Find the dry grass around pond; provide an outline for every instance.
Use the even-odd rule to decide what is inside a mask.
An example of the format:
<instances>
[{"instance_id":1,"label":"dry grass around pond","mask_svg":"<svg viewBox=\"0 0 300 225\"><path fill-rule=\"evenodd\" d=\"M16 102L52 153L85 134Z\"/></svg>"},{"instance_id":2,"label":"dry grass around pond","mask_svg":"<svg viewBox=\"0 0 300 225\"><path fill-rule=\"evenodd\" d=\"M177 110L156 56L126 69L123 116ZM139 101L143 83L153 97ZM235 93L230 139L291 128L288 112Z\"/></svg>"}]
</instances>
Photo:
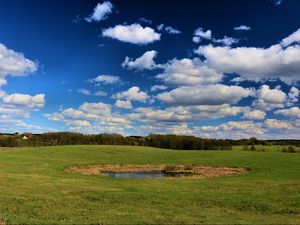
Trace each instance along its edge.
<instances>
[{"instance_id":1,"label":"dry grass around pond","mask_svg":"<svg viewBox=\"0 0 300 225\"><path fill-rule=\"evenodd\" d=\"M184 178L207 178L223 176L228 176L243 173L247 171L247 169L239 167L213 167L188 165L178 164L100 164L100 165L72 167L66 170L68 172L75 173L79 173L87 175L98 175L102 173L113 172L149 172L158 171L170 173L177 173L188 174L191 176L181 177Z\"/></svg>"}]
</instances>

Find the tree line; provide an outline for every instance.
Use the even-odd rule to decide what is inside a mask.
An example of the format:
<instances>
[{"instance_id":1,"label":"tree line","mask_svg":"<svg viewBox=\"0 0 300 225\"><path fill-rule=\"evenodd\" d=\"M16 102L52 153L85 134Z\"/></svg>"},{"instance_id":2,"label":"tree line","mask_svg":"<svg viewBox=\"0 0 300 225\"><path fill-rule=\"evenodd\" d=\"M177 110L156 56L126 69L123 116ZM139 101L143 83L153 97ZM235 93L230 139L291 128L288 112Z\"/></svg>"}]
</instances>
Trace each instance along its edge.
<instances>
[{"instance_id":1,"label":"tree line","mask_svg":"<svg viewBox=\"0 0 300 225\"><path fill-rule=\"evenodd\" d=\"M17 134L0 134L0 147L20 147L43 146L70 145L121 145L144 146L158 147L159 148L190 150L230 150L235 145L297 145L297 147L300 143L298 140L259 140L255 138L237 140L223 139L210 139L197 137L193 136L175 135L168 134L164 135L160 134L152 134L145 137L139 136L131 136L125 137L118 134L110 134L106 133L100 134L85 134L69 132L52 132L54 133L34 134L29 133Z\"/></svg>"}]
</instances>

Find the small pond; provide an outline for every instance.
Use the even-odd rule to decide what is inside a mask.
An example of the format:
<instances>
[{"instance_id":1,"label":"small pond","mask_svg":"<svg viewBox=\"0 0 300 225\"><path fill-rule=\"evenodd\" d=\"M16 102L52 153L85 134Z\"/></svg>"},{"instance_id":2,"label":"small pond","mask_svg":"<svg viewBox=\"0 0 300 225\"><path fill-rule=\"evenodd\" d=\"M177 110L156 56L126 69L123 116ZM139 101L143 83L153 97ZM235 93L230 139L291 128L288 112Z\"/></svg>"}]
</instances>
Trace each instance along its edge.
<instances>
[{"instance_id":1,"label":"small pond","mask_svg":"<svg viewBox=\"0 0 300 225\"><path fill-rule=\"evenodd\" d=\"M148 179L159 178L161 179L166 178L183 177L193 175L189 173L168 173L160 171L149 171L147 172L111 172L103 173L100 175L104 176L116 178L144 178Z\"/></svg>"}]
</instances>

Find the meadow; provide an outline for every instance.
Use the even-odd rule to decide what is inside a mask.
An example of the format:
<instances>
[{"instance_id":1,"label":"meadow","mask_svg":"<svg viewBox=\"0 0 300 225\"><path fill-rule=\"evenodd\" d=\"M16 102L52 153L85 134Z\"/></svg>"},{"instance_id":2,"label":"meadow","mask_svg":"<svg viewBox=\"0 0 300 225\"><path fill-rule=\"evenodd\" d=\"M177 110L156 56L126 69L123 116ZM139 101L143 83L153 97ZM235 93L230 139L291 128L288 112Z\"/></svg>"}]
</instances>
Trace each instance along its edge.
<instances>
[{"instance_id":1,"label":"meadow","mask_svg":"<svg viewBox=\"0 0 300 225\"><path fill-rule=\"evenodd\" d=\"M37 147L19 148L0 148L0 222L10 224L300 224L300 153L284 153L276 151L257 152L243 151L238 147L228 151L190 151L170 150L147 147L121 146L116 147L105 145L78 145L72 146ZM139 164L145 163L152 164L191 164L205 166L243 167L250 169L246 173L223 177L200 179L135 179L115 178L69 173L65 170L74 166L96 165L104 163Z\"/></svg>"}]
</instances>

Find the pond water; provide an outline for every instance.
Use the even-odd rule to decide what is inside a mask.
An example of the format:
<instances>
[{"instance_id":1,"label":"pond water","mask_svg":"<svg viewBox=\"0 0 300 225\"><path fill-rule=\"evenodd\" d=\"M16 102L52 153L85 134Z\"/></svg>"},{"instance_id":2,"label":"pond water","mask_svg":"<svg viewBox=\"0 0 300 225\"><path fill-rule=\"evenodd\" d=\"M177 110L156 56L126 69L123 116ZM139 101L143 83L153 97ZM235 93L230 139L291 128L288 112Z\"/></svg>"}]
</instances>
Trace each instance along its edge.
<instances>
[{"instance_id":1,"label":"pond water","mask_svg":"<svg viewBox=\"0 0 300 225\"><path fill-rule=\"evenodd\" d=\"M103 176L111 177L116 178L147 178L149 179L158 178L162 179L165 178L182 177L191 175L192 174L184 173L168 173L160 171L149 171L147 172L112 172L102 173Z\"/></svg>"}]
</instances>

